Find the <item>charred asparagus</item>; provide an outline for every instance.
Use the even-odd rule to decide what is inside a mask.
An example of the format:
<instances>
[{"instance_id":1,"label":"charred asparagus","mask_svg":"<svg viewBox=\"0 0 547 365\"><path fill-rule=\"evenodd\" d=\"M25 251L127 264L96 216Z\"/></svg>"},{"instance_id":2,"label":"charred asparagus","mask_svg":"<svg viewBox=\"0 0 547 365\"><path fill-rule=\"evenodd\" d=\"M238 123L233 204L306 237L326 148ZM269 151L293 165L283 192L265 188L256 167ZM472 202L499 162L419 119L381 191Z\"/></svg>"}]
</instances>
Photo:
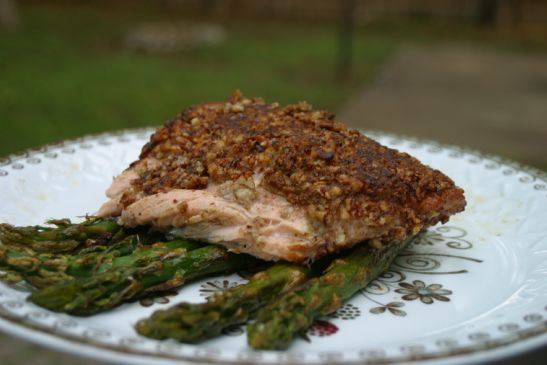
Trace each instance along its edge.
<instances>
[{"instance_id":1,"label":"charred asparagus","mask_svg":"<svg viewBox=\"0 0 547 365\"><path fill-rule=\"evenodd\" d=\"M208 299L206 303L195 304L187 303L182 303L166 310L157 311L150 317L137 323L136 330L142 335L153 338L160 339L173 338L182 342L197 342L220 335L222 330L232 325L245 323L253 312L263 305L269 302L282 293L292 289L301 284L308 279L309 269L301 266L286 264L277 264L265 270L254 275L248 283L229 289Z\"/></svg>"},{"instance_id":2,"label":"charred asparagus","mask_svg":"<svg viewBox=\"0 0 547 365\"><path fill-rule=\"evenodd\" d=\"M98 246L72 254L56 254L35 252L27 247L21 246L8 246L0 245L0 267L6 274L1 280L9 282L17 282L23 279L37 288L42 288L76 278L83 278L103 272L113 267L130 266L148 255L163 250L182 248L189 250L203 246L198 243L185 240L179 240L167 242L158 242L150 246L143 246L142 242L146 243L147 236L143 238L139 235L132 235L111 246Z\"/></svg>"},{"instance_id":3,"label":"charred asparagus","mask_svg":"<svg viewBox=\"0 0 547 365\"><path fill-rule=\"evenodd\" d=\"M151 292L168 290L179 286L190 280L207 275L222 272L250 267L257 264L258 260L250 256L232 254L222 247L210 245L187 252L187 248L152 247L141 252L138 258L134 259L120 258L120 260L130 260L125 265L119 266L82 280L73 280L47 287L31 294L29 300L40 306L56 311L85 316L90 315L116 307L124 302L136 299Z\"/></svg>"},{"instance_id":4,"label":"charred asparagus","mask_svg":"<svg viewBox=\"0 0 547 365\"><path fill-rule=\"evenodd\" d=\"M7 246L20 246L32 249L37 252L60 253L65 253L72 252L88 245L96 244L100 245L109 242L117 242L125 237L124 231L121 226L116 223L114 219L106 219L94 217L88 217L84 222L77 224L72 223L67 219L51 220L46 222L56 227L44 226L37 226L17 227L7 224L0 224L0 242Z\"/></svg>"},{"instance_id":5,"label":"charred asparagus","mask_svg":"<svg viewBox=\"0 0 547 365\"><path fill-rule=\"evenodd\" d=\"M364 245L358 247L346 256L334 260L322 276L308 281L302 288L288 293L264 307L258 312L256 321L247 326L248 342L255 349L283 350L287 348L292 341L295 334L308 328L316 318L334 312L349 298L388 268L395 257L407 244L409 240L396 244L392 244L380 250Z\"/></svg>"}]
</instances>

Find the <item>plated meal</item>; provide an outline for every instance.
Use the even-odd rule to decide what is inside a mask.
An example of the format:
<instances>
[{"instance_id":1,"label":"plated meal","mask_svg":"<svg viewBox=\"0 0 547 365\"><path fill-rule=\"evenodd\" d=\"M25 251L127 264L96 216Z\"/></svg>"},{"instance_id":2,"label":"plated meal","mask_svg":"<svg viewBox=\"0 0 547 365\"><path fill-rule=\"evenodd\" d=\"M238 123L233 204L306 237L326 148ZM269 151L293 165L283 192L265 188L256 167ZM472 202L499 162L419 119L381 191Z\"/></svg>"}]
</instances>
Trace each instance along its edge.
<instances>
[{"instance_id":1,"label":"plated meal","mask_svg":"<svg viewBox=\"0 0 547 365\"><path fill-rule=\"evenodd\" d=\"M296 339L305 338L327 316L337 315L357 295L370 296L374 286L385 281L386 269L401 266L401 260L416 254L415 248L424 241L430 226L442 233L458 229L441 225L465 209L464 191L445 174L396 149L390 148L336 121L331 113L315 110L305 103L283 106L241 96L237 91L227 102L205 103L190 108L154 132L137 158L114 178L106 193L108 200L97 210L77 224L67 219L50 220L46 226L27 226L6 220L0 226L0 280L12 285L29 284L28 302L52 312L90 318L125 309L136 301L157 298L203 278L239 273L247 279L208 297L205 302L182 298L175 303L130 320L136 338L148 338L160 344L169 339L192 345L221 336L231 330L245 325L248 346L257 350L291 350ZM404 277L431 269L415 268L393 284L406 300L418 300L427 305L436 301L449 302L452 292L438 284L425 285L422 279L406 282ZM387 302L369 312L407 316L399 301ZM463 236L453 236L453 241L464 246ZM464 257L431 252L434 257ZM469 258L470 263L484 260Z\"/></svg>"}]
</instances>

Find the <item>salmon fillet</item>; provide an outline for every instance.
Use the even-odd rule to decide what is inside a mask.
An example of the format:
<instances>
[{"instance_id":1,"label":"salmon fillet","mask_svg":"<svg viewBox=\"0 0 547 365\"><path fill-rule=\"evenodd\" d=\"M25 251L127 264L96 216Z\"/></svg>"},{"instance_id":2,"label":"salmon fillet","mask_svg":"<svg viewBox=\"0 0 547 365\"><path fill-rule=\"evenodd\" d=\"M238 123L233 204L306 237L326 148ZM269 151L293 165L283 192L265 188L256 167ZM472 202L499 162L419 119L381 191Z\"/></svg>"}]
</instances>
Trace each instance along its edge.
<instances>
[{"instance_id":1,"label":"salmon fillet","mask_svg":"<svg viewBox=\"0 0 547 365\"><path fill-rule=\"evenodd\" d=\"M245 252L267 260L310 261L367 240L376 246L401 240L439 222L446 222L452 214L462 211L466 204L463 192L452 180L440 172L424 165L409 155L386 147L335 120L334 114L315 110L304 102L283 107L276 103L268 104L259 98L244 98L236 91L226 103L207 103L191 107L156 131L142 150L139 158L115 179L106 193L110 199L100 208L98 215L105 217L118 217L121 224L128 226L151 225L183 237L203 240L223 245L236 252Z\"/></svg>"}]
</instances>

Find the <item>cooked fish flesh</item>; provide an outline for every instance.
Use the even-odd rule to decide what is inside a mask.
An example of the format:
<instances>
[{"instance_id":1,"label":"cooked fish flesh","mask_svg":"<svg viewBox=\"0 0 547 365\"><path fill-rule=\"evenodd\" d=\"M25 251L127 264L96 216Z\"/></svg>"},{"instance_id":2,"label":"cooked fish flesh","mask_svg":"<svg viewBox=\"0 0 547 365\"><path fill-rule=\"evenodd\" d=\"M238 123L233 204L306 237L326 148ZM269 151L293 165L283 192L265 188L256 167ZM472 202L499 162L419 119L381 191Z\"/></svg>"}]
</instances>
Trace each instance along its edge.
<instances>
[{"instance_id":1,"label":"cooked fish flesh","mask_svg":"<svg viewBox=\"0 0 547 365\"><path fill-rule=\"evenodd\" d=\"M376 246L405 238L439 222L446 222L450 216L463 210L466 203L462 189L443 173L426 166L410 155L386 147L337 121L332 113L315 110L308 104L303 102L283 107L275 103L269 104L258 98L244 98L236 91L227 102L207 103L191 107L156 131L142 150L139 158L115 179L106 193L109 199L100 209L97 215L117 217L125 226L152 225L181 236L223 245L236 252L245 252L267 260L310 261L367 240Z\"/></svg>"}]
</instances>

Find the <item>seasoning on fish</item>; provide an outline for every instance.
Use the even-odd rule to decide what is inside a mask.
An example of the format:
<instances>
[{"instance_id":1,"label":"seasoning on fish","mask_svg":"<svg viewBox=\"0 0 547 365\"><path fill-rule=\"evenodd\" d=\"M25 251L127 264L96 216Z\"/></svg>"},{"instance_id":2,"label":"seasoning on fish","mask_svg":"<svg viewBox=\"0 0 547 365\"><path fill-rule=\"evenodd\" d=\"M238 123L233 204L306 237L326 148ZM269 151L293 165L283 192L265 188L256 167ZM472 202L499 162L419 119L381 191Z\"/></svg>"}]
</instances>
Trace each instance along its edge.
<instances>
[{"instance_id":1,"label":"seasoning on fish","mask_svg":"<svg viewBox=\"0 0 547 365\"><path fill-rule=\"evenodd\" d=\"M127 226L152 225L185 238L193 238L223 245L235 252L245 252L267 260L310 261L367 240L377 246L401 240L439 222L446 222L450 216L463 210L466 204L463 192L451 179L439 171L424 165L412 156L384 146L337 121L332 113L315 110L305 102L284 106L269 104L258 98L245 98L236 91L227 102L206 103L191 107L156 131L142 150L139 159L114 180L106 195L111 199L103 205L98 214L104 217L120 217L119 222Z\"/></svg>"}]
</instances>

